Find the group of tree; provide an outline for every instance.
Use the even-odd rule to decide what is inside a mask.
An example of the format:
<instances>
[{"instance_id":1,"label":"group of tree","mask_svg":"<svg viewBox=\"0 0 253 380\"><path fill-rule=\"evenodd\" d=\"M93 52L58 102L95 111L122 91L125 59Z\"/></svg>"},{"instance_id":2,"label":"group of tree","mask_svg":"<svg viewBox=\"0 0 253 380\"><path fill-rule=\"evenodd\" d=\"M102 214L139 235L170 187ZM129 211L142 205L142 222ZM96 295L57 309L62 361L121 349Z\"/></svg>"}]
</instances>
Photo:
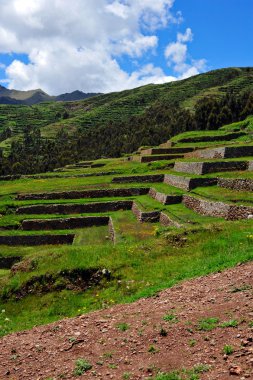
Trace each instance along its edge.
<instances>
[{"instance_id":1,"label":"group of tree","mask_svg":"<svg viewBox=\"0 0 253 380\"><path fill-rule=\"evenodd\" d=\"M54 139L46 139L41 137L40 130L36 127L26 127L21 140L13 141L8 158L0 151L0 175L17 174L27 174L50 171L58 167L85 159L96 159L102 157L117 157L134 151L141 146L157 145L177 134L185 131L217 129L223 125L242 120L249 115L253 114L253 92L245 92L237 96L233 92L228 92L223 98L211 97L206 97L198 101L193 111L181 107L177 104L168 104L158 101L150 107L141 115L129 118L128 122L112 123L95 128L91 127L87 130L79 129L71 134L64 129L60 130ZM7 137L12 131L5 131Z\"/></svg>"}]
</instances>

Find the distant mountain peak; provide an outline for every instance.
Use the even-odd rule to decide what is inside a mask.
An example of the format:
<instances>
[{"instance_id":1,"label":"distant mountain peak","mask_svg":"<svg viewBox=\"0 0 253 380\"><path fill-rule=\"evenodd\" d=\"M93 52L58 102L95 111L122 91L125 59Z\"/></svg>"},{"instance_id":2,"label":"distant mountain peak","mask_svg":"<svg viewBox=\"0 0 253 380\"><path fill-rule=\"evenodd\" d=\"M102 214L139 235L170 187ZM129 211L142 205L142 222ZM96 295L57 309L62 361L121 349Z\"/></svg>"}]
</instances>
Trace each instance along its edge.
<instances>
[{"instance_id":1,"label":"distant mountain peak","mask_svg":"<svg viewBox=\"0 0 253 380\"><path fill-rule=\"evenodd\" d=\"M55 96L50 96L40 88L32 90L22 91L17 90L13 89L8 89L0 85L0 104L21 104L30 105L40 103L46 101L75 101L85 99L93 96L100 95L96 93L85 93L79 90L76 90L70 93L66 93Z\"/></svg>"}]
</instances>

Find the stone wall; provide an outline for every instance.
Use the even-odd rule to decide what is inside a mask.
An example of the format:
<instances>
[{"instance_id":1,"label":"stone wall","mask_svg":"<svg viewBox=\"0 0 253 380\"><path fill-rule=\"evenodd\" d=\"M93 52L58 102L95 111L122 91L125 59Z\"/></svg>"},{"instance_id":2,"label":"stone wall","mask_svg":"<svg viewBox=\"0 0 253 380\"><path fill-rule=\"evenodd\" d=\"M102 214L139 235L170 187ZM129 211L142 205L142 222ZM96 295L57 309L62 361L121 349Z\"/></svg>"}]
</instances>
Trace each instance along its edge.
<instances>
[{"instance_id":1,"label":"stone wall","mask_svg":"<svg viewBox=\"0 0 253 380\"><path fill-rule=\"evenodd\" d=\"M110 216L109 218L108 226L109 230L109 236L111 241L115 244L116 244L116 234L112 218Z\"/></svg>"},{"instance_id":2,"label":"stone wall","mask_svg":"<svg viewBox=\"0 0 253 380\"><path fill-rule=\"evenodd\" d=\"M156 182L163 182L164 178L164 175L162 174L155 174L153 175L149 175L133 176L129 176L117 177L113 178L112 182L115 183L122 183L139 182L147 182L151 183Z\"/></svg>"},{"instance_id":3,"label":"stone wall","mask_svg":"<svg viewBox=\"0 0 253 380\"><path fill-rule=\"evenodd\" d=\"M183 197L183 204L188 208L193 210L198 213L202 215L209 216L226 218L230 206L222 202L218 202L208 201L198 198L195 198L191 196L185 195Z\"/></svg>"},{"instance_id":4,"label":"stone wall","mask_svg":"<svg viewBox=\"0 0 253 380\"><path fill-rule=\"evenodd\" d=\"M139 159L140 162L145 163L154 161L167 160L172 160L180 158L182 158L185 156L182 154L164 154L162 155L154 155L140 156Z\"/></svg>"},{"instance_id":5,"label":"stone wall","mask_svg":"<svg viewBox=\"0 0 253 380\"><path fill-rule=\"evenodd\" d=\"M200 136L183 138L177 141L177 142L184 143L206 142L217 141L229 141L245 135L248 133L242 132L234 132L232 133L228 133L224 135L210 136L206 136L204 135Z\"/></svg>"},{"instance_id":6,"label":"stone wall","mask_svg":"<svg viewBox=\"0 0 253 380\"><path fill-rule=\"evenodd\" d=\"M218 183L217 181L218 186L225 188L226 188L239 191L253 191L253 180L249 179L245 179L223 178L218 178Z\"/></svg>"},{"instance_id":7,"label":"stone wall","mask_svg":"<svg viewBox=\"0 0 253 380\"><path fill-rule=\"evenodd\" d=\"M197 187L204 186L209 186L216 185L217 183L217 179L215 178L193 178L176 175L174 175L168 174L170 175L165 175L164 182L164 183L189 191Z\"/></svg>"},{"instance_id":8,"label":"stone wall","mask_svg":"<svg viewBox=\"0 0 253 380\"><path fill-rule=\"evenodd\" d=\"M28 246L51 245L72 244L75 236L74 234L66 234L64 235L27 235L5 236L0 236L0 245L17 246Z\"/></svg>"},{"instance_id":9,"label":"stone wall","mask_svg":"<svg viewBox=\"0 0 253 380\"><path fill-rule=\"evenodd\" d=\"M109 224L109 217L99 216L89 216L87 217L72 218L46 219L36 219L24 220L21 225L23 230L59 230L72 229L88 227L97 226L103 226Z\"/></svg>"},{"instance_id":10,"label":"stone wall","mask_svg":"<svg viewBox=\"0 0 253 380\"><path fill-rule=\"evenodd\" d=\"M38 205L24 206L17 209L16 212L18 214L59 214L63 215L66 214L71 215L69 214L93 213L107 212L111 211L126 210L130 210L132 206L132 200L124 200L122 201L100 202L94 202L83 204L74 204L76 203L68 204L60 204Z\"/></svg>"},{"instance_id":11,"label":"stone wall","mask_svg":"<svg viewBox=\"0 0 253 380\"><path fill-rule=\"evenodd\" d=\"M178 195L167 195L163 193L159 192L152 188L151 188L149 192L149 194L152 198L165 205L179 203L181 203L182 199L182 196Z\"/></svg>"},{"instance_id":12,"label":"stone wall","mask_svg":"<svg viewBox=\"0 0 253 380\"><path fill-rule=\"evenodd\" d=\"M128 188L108 189L104 189L86 190L80 191L58 192L47 193L21 194L17 195L16 200L39 200L70 199L93 198L116 197L122 197L133 196L144 195L149 192L149 188L138 187L140 188Z\"/></svg>"},{"instance_id":13,"label":"stone wall","mask_svg":"<svg viewBox=\"0 0 253 380\"><path fill-rule=\"evenodd\" d=\"M207 159L231 158L253 156L253 146L239 146L237 147L224 147L214 148L210 149L198 150L194 152L185 154L185 157L191 157Z\"/></svg>"},{"instance_id":14,"label":"stone wall","mask_svg":"<svg viewBox=\"0 0 253 380\"><path fill-rule=\"evenodd\" d=\"M249 161L248 168L249 171L253 171L253 160L251 161Z\"/></svg>"},{"instance_id":15,"label":"stone wall","mask_svg":"<svg viewBox=\"0 0 253 380\"><path fill-rule=\"evenodd\" d=\"M171 227L169 226L179 228L181 227L181 225L166 214L162 212L160 214L160 218L159 222L162 223L160 224L166 227Z\"/></svg>"},{"instance_id":16,"label":"stone wall","mask_svg":"<svg viewBox=\"0 0 253 380\"><path fill-rule=\"evenodd\" d=\"M0 257L0 269L9 269L15 264L21 260L21 257L19 256L10 256L6 257Z\"/></svg>"},{"instance_id":17,"label":"stone wall","mask_svg":"<svg viewBox=\"0 0 253 380\"><path fill-rule=\"evenodd\" d=\"M176 162L174 166L174 170L179 172L190 173L199 175L218 172L229 171L234 171L247 170L249 163L246 161L219 161L217 162Z\"/></svg>"},{"instance_id":18,"label":"stone wall","mask_svg":"<svg viewBox=\"0 0 253 380\"><path fill-rule=\"evenodd\" d=\"M196 198L187 195L183 195L183 201L184 205L189 208L202 215L216 217L220 217L224 218L228 220L233 220L246 219L253 215L253 207L243 206L236 206L216 201L207 201L202 199Z\"/></svg>"},{"instance_id":19,"label":"stone wall","mask_svg":"<svg viewBox=\"0 0 253 380\"><path fill-rule=\"evenodd\" d=\"M135 202L133 202L132 211L137 218L140 222L158 222L160 217L160 213L159 211L145 212L141 211L138 206Z\"/></svg>"},{"instance_id":20,"label":"stone wall","mask_svg":"<svg viewBox=\"0 0 253 380\"><path fill-rule=\"evenodd\" d=\"M175 148L177 147L171 148L165 148L159 147L161 148L151 148L143 150L141 152L142 155L155 155L168 154L172 154L172 155L176 154L180 154L184 153L191 152L195 149L193 148Z\"/></svg>"}]
</instances>

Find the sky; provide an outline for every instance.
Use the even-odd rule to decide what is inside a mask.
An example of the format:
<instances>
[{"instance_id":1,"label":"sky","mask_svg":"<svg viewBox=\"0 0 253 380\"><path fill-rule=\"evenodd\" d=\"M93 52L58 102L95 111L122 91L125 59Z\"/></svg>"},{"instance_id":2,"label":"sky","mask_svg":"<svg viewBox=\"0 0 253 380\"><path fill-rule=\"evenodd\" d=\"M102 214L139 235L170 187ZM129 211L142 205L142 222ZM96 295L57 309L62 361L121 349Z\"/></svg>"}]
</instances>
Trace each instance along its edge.
<instances>
[{"instance_id":1,"label":"sky","mask_svg":"<svg viewBox=\"0 0 253 380\"><path fill-rule=\"evenodd\" d=\"M211 70L227 67L253 66L253 0L70 0L0 0L0 85L21 90L41 88L51 95L80 90L86 92L108 92L124 90L152 83L164 83L182 79Z\"/></svg>"}]
</instances>

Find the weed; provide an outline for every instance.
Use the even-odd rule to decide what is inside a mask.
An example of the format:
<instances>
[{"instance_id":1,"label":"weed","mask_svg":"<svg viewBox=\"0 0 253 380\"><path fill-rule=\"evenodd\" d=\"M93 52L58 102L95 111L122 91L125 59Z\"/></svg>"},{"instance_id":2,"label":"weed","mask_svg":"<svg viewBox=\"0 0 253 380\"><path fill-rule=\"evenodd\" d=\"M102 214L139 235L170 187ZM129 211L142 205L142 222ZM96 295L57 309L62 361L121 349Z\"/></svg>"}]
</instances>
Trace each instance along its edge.
<instances>
[{"instance_id":1,"label":"weed","mask_svg":"<svg viewBox=\"0 0 253 380\"><path fill-rule=\"evenodd\" d=\"M197 326L198 330L203 331L210 331L217 327L218 325L219 319L214 317L212 318L206 318L202 319L199 321Z\"/></svg>"},{"instance_id":2,"label":"weed","mask_svg":"<svg viewBox=\"0 0 253 380\"><path fill-rule=\"evenodd\" d=\"M174 314L166 314L163 318L164 321L171 323L177 323L178 321L178 319L176 315Z\"/></svg>"},{"instance_id":3,"label":"weed","mask_svg":"<svg viewBox=\"0 0 253 380\"><path fill-rule=\"evenodd\" d=\"M234 293L245 291L252 289L252 286L247 284L245 284L240 287L235 287L229 292Z\"/></svg>"},{"instance_id":4,"label":"weed","mask_svg":"<svg viewBox=\"0 0 253 380\"><path fill-rule=\"evenodd\" d=\"M234 348L230 345L225 345L223 348L223 350L224 354L229 355L230 355L234 352Z\"/></svg>"},{"instance_id":5,"label":"weed","mask_svg":"<svg viewBox=\"0 0 253 380\"><path fill-rule=\"evenodd\" d=\"M132 374L129 372L124 372L122 376L122 379L125 380L129 380L131 378Z\"/></svg>"},{"instance_id":6,"label":"weed","mask_svg":"<svg viewBox=\"0 0 253 380\"><path fill-rule=\"evenodd\" d=\"M196 340L192 339L189 341L189 346L192 347L194 347L196 344Z\"/></svg>"},{"instance_id":7,"label":"weed","mask_svg":"<svg viewBox=\"0 0 253 380\"><path fill-rule=\"evenodd\" d=\"M178 370L167 373L158 373L156 377L152 379L155 380L198 380L200 379L199 374L209 371L210 367L210 366L203 364L199 364L195 366L194 365L193 369L186 369Z\"/></svg>"},{"instance_id":8,"label":"weed","mask_svg":"<svg viewBox=\"0 0 253 380\"><path fill-rule=\"evenodd\" d=\"M168 332L162 327L160 330L159 335L160 333L160 336L166 337L168 334Z\"/></svg>"},{"instance_id":9,"label":"weed","mask_svg":"<svg viewBox=\"0 0 253 380\"><path fill-rule=\"evenodd\" d=\"M77 359L75 363L74 375L76 376L80 376L84 374L85 372L89 371L92 367L92 365L85 359L79 358L81 359Z\"/></svg>"},{"instance_id":10,"label":"weed","mask_svg":"<svg viewBox=\"0 0 253 380\"><path fill-rule=\"evenodd\" d=\"M248 325L250 328L253 328L253 320L249 322Z\"/></svg>"},{"instance_id":11,"label":"weed","mask_svg":"<svg viewBox=\"0 0 253 380\"><path fill-rule=\"evenodd\" d=\"M220 324L220 327L237 327L239 323L237 320L228 320L230 321L226 321Z\"/></svg>"},{"instance_id":12,"label":"weed","mask_svg":"<svg viewBox=\"0 0 253 380\"><path fill-rule=\"evenodd\" d=\"M119 323L117 326L118 329L123 332L127 331L130 327L130 325L126 323Z\"/></svg>"},{"instance_id":13,"label":"weed","mask_svg":"<svg viewBox=\"0 0 253 380\"><path fill-rule=\"evenodd\" d=\"M108 368L113 369L117 369L118 367L116 364L110 363L108 364Z\"/></svg>"},{"instance_id":14,"label":"weed","mask_svg":"<svg viewBox=\"0 0 253 380\"><path fill-rule=\"evenodd\" d=\"M113 353L111 352L105 352L103 355L104 358L112 358L113 357Z\"/></svg>"},{"instance_id":15,"label":"weed","mask_svg":"<svg viewBox=\"0 0 253 380\"><path fill-rule=\"evenodd\" d=\"M154 345L150 345L149 349L148 347L148 352L154 354L158 352L159 352L159 348L158 350Z\"/></svg>"}]
</instances>

